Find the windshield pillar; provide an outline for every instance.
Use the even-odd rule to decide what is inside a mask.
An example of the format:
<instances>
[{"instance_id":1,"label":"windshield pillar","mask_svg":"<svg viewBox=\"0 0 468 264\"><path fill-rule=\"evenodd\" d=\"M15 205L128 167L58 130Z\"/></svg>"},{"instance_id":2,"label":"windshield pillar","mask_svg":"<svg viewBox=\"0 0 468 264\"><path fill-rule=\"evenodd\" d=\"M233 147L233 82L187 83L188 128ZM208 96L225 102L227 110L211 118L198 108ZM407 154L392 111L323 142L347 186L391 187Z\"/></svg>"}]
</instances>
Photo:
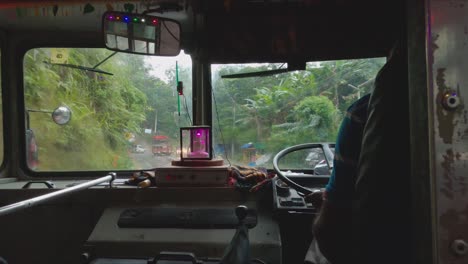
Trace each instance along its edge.
<instances>
[{"instance_id":1,"label":"windshield pillar","mask_svg":"<svg viewBox=\"0 0 468 264\"><path fill-rule=\"evenodd\" d=\"M205 61L199 60L194 59L192 68L193 90L193 125L211 125L212 117L212 109L211 102L212 98L211 93L212 88L211 85L211 67L209 63Z\"/></svg>"}]
</instances>

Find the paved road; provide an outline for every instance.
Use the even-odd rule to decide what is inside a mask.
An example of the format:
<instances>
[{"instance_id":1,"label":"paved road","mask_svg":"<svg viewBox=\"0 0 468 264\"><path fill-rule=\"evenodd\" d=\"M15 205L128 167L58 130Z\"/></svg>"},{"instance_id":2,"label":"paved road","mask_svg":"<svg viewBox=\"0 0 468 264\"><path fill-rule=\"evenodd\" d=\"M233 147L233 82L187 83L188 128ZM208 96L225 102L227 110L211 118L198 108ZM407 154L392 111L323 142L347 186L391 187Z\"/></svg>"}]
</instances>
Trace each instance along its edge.
<instances>
[{"instance_id":1,"label":"paved road","mask_svg":"<svg viewBox=\"0 0 468 264\"><path fill-rule=\"evenodd\" d=\"M154 156L150 150L146 149L145 153L131 153L130 156L133 160L135 165L135 169L140 170L151 169L157 167L166 166L170 165L171 161L171 160L175 158L171 156Z\"/></svg>"}]
</instances>

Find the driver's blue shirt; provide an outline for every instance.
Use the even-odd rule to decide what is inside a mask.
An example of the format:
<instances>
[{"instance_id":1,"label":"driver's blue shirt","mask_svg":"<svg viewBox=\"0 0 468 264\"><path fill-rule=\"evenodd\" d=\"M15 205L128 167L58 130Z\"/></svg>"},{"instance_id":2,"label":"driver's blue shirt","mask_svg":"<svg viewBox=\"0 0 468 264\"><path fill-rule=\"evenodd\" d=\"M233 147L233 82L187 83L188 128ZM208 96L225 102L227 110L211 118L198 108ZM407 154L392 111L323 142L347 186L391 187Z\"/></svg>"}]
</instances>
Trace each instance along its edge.
<instances>
[{"instance_id":1,"label":"driver's blue shirt","mask_svg":"<svg viewBox=\"0 0 468 264\"><path fill-rule=\"evenodd\" d=\"M361 149L361 144L364 128L367 118L367 110L370 97L370 93L359 99L348 108L339 130L335 148L335 152L333 164L333 170L325 191L325 198L332 204L342 207L351 207L352 203L352 199L357 172L357 166Z\"/></svg>"}]
</instances>

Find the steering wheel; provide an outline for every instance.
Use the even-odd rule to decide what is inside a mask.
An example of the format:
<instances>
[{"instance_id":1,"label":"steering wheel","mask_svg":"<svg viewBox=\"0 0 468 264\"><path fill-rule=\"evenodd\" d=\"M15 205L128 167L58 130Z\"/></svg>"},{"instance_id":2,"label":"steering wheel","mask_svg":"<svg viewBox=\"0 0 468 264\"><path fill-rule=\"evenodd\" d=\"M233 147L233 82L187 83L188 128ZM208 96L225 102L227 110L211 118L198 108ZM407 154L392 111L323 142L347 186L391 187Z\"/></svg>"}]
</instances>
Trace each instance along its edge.
<instances>
[{"instance_id":1,"label":"steering wheel","mask_svg":"<svg viewBox=\"0 0 468 264\"><path fill-rule=\"evenodd\" d=\"M273 167L279 178L290 187L294 189L300 193L307 195L313 192L313 190L307 188L296 183L290 179L280 170L278 166L278 162L281 158L290 153L298 150L312 148L322 148L324 152L326 161L329 167L329 168L333 168L333 162L334 154L329 147L334 147L334 144L330 143L306 143L304 144L296 145L282 150L276 154L273 160Z\"/></svg>"}]
</instances>

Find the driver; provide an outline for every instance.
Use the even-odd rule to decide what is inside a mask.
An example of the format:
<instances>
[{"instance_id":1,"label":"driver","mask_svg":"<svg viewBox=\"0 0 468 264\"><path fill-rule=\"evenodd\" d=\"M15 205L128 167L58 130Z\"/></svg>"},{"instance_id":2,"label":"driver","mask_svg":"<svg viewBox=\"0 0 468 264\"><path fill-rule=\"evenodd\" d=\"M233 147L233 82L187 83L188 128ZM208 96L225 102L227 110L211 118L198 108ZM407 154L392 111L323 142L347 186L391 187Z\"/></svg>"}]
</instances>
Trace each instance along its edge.
<instances>
[{"instance_id":1,"label":"driver","mask_svg":"<svg viewBox=\"0 0 468 264\"><path fill-rule=\"evenodd\" d=\"M371 240L367 237L380 238L380 234L376 234L377 227L373 229L365 225L377 225L381 222L375 223L367 221L352 219L356 216L366 216L370 219L369 215L382 222L388 223L381 219L383 214L390 219L396 218L380 212L391 205L391 199L383 200L378 194L390 190L381 183L383 178L377 178L378 174L387 175L392 174L381 165L387 163L385 151L393 151L404 148L398 144L398 139L404 137L407 130L404 118L406 114L404 104L393 106L402 101L397 91L405 91L407 84L405 63L406 55L404 47L401 40L393 49L386 64L379 72L376 78L372 96L367 95L357 101L349 108L340 128L335 148L334 166L333 171L326 189L322 192L314 192L305 198L321 208L313 226L313 231L318 247L325 258L333 264L342 263L354 263L352 258L368 260L372 263L372 256L381 256L387 247L382 247L380 243L375 244L376 239ZM388 236L393 238L393 249L397 246L404 249L396 234L403 233L392 230L394 234L387 232ZM388 202L375 216L375 208L379 208L379 201ZM372 211L366 208L372 201L376 204ZM391 124L398 124L400 128L392 130ZM398 167L403 171L407 168L399 164ZM403 203L400 202L393 206L402 211L398 206ZM383 248L378 253L374 253L379 247ZM368 203L357 207L363 201ZM373 172L368 172L371 164ZM372 197L367 194L372 189ZM407 196L401 195L400 201ZM309 251L314 250L314 243ZM380 163L376 162L375 159L380 159ZM388 137L383 138L382 133ZM357 197L363 198L358 201Z\"/></svg>"},{"instance_id":2,"label":"driver","mask_svg":"<svg viewBox=\"0 0 468 264\"><path fill-rule=\"evenodd\" d=\"M357 167L361 146L362 135L367 117L367 110L370 97L370 93L354 102L347 110L345 117L341 124L338 135L335 147L334 164L333 171L324 192L314 192L306 198L316 206L321 208L313 227L313 232L322 253L331 263L343 263L351 255L343 253L349 251L349 238L351 235L351 224L350 217L352 205L353 187L357 172ZM314 261L306 257L306 262L317 263L323 263L323 261L318 261L316 255ZM315 244L311 247L316 250Z\"/></svg>"}]
</instances>

